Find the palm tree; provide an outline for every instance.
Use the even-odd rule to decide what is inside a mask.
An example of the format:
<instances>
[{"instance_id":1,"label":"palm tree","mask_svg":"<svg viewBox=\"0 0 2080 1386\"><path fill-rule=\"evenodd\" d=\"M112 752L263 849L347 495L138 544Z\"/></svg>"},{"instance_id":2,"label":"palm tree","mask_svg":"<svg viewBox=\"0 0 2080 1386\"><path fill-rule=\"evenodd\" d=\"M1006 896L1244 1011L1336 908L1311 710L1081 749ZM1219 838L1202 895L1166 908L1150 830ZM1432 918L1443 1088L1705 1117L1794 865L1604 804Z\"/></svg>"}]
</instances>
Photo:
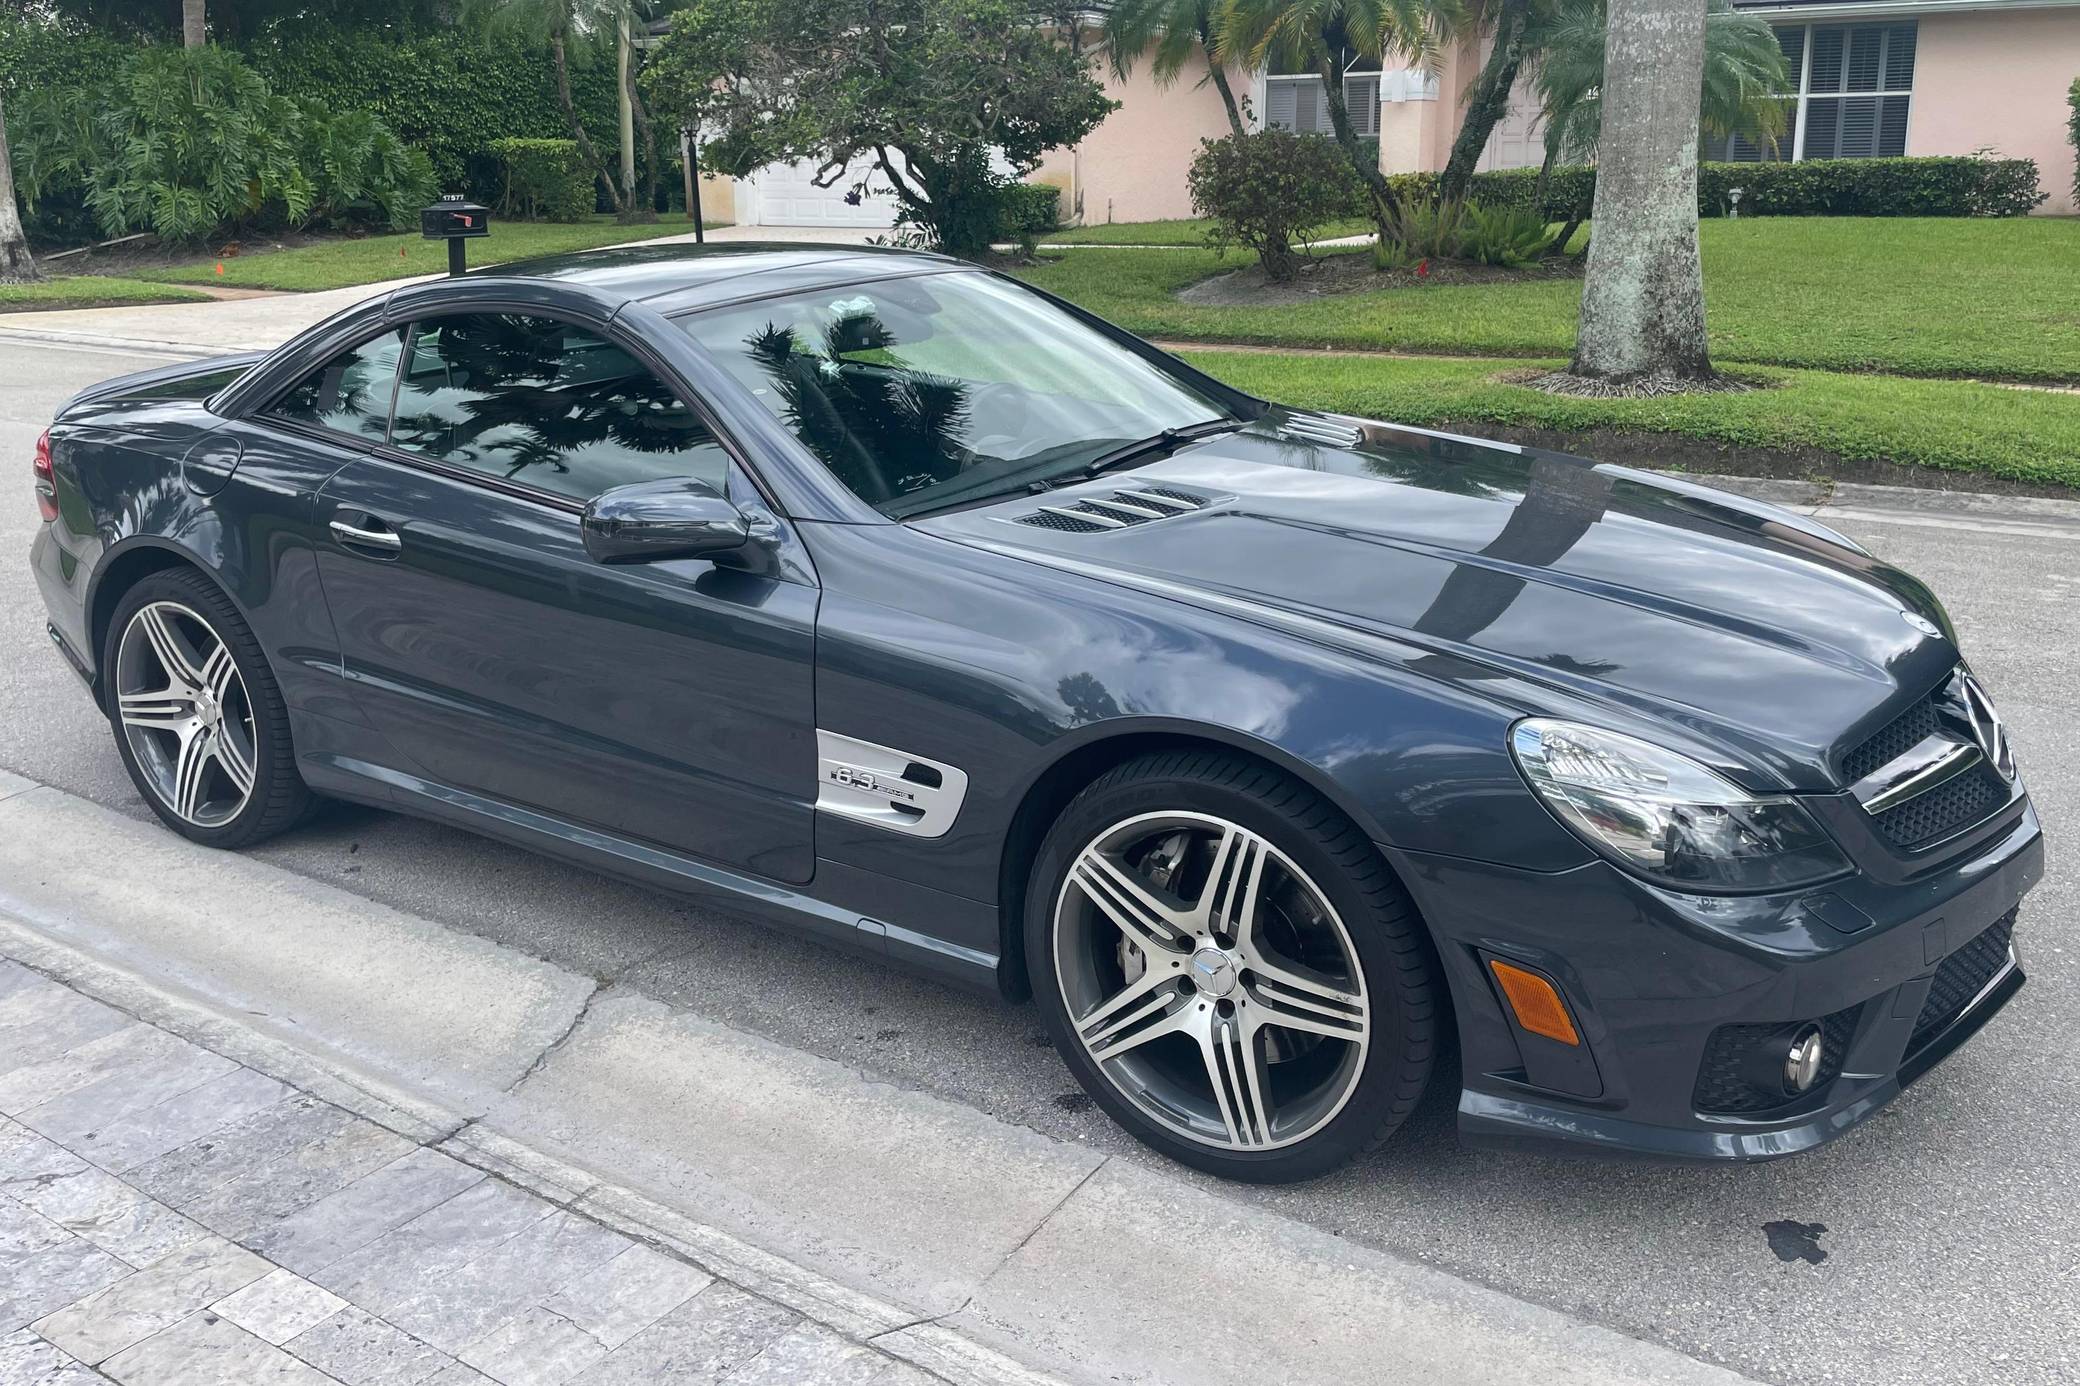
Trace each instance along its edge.
<instances>
[{"instance_id":1,"label":"palm tree","mask_svg":"<svg viewBox=\"0 0 2080 1386\"><path fill-rule=\"evenodd\" d=\"M1540 203L1552 170L1560 162L1588 161L1596 156L1601 130L1606 41L1610 25L1605 0L1562 0L1532 27L1526 41L1536 54L1536 83L1544 132L1544 159L1534 204ZM1704 61L1699 118L1704 133L1721 136L1738 133L1769 149L1784 131L1790 105L1781 95L1790 79L1774 30L1762 16L1735 11L1731 0L1707 0L1704 39ZM1552 244L1562 249L1580 221L1570 221Z\"/></svg>"},{"instance_id":2,"label":"palm tree","mask_svg":"<svg viewBox=\"0 0 2080 1386\"><path fill-rule=\"evenodd\" d=\"M1129 76L1135 62L1152 47L1151 70L1159 86L1173 84L1196 55L1206 62L1209 80L1221 97L1233 134L1240 136L1247 132L1236 97L1227 78L1225 66L1214 54L1219 0L1118 0L1106 11L1102 27L1112 69L1122 80Z\"/></svg>"},{"instance_id":3,"label":"palm tree","mask_svg":"<svg viewBox=\"0 0 2080 1386\"><path fill-rule=\"evenodd\" d=\"M1544 112L1548 161L1593 157L1597 118L1596 94L1602 81L1607 20L1604 0L1499 0L1492 14L1481 18L1493 27L1494 44L1467 97L1466 113L1438 189L1440 200L1458 200L1466 195L1476 164L1494 129L1508 114L1509 98L1521 73L1534 71ZM1781 132L1784 108L1777 97L1788 78L1773 29L1762 16L1735 11L1730 0L1709 0L1702 121L1707 134L1739 133L1764 141Z\"/></svg>"},{"instance_id":4,"label":"palm tree","mask_svg":"<svg viewBox=\"0 0 2080 1386\"><path fill-rule=\"evenodd\" d=\"M642 215L643 210L654 205L656 162L647 113L636 96L632 31L639 11L651 8L644 0L477 0L476 10L488 14L492 23L524 26L542 35L551 51L559 101L580 154L606 188L614 211L625 219ZM586 131L572 96L568 69L573 47L598 47L611 36L614 43L619 113L619 179ZM637 137L651 153L647 161L649 201L635 187Z\"/></svg>"},{"instance_id":5,"label":"palm tree","mask_svg":"<svg viewBox=\"0 0 2080 1386\"><path fill-rule=\"evenodd\" d=\"M182 0L182 21L183 45L188 48L198 48L206 43L206 0Z\"/></svg>"},{"instance_id":6,"label":"palm tree","mask_svg":"<svg viewBox=\"0 0 2080 1386\"><path fill-rule=\"evenodd\" d=\"M41 272L30 251L16 199L6 128L4 106L0 104L0 282L22 282L41 278Z\"/></svg>"},{"instance_id":7,"label":"palm tree","mask_svg":"<svg viewBox=\"0 0 2080 1386\"><path fill-rule=\"evenodd\" d=\"M1695 0L1609 0L1604 72L1598 99L1600 131L1591 241L1570 376L1625 388L1651 383L1702 384L1715 379L1708 354L1697 224L1697 165L1706 44L1706 8Z\"/></svg>"},{"instance_id":8,"label":"palm tree","mask_svg":"<svg viewBox=\"0 0 2080 1386\"><path fill-rule=\"evenodd\" d=\"M1381 172L1377 156L1360 141L1350 121L1342 82L1346 53L1384 60L1390 56L1426 66L1435 66L1444 41L1459 30L1467 15L1461 0L1232 0L1221 16L1215 52L1222 61L1276 62L1293 70L1311 70L1322 78L1332 132L1370 196L1373 217L1383 239L1399 209L1399 200Z\"/></svg>"}]
</instances>

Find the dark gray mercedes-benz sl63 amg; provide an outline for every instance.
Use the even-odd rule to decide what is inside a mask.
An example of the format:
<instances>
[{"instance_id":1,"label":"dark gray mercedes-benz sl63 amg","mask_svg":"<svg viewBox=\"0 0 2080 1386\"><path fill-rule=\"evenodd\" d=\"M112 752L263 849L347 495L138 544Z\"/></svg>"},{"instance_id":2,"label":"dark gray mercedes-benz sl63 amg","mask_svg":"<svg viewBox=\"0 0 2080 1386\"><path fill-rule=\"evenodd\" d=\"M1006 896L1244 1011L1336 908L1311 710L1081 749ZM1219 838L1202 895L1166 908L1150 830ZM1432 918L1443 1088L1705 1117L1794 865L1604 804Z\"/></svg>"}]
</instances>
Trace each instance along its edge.
<instances>
[{"instance_id":1,"label":"dark gray mercedes-benz sl63 amg","mask_svg":"<svg viewBox=\"0 0 2080 1386\"><path fill-rule=\"evenodd\" d=\"M1275 405L1240 393L1087 314L985 269L925 254L836 247L743 246L596 252L395 289L264 353L110 380L62 408L34 461L44 523L31 554L56 646L86 680L143 797L175 832L229 849L290 829L323 796L437 818L659 887L724 897L738 912L1036 1004L1077 1080L1132 1134L1175 1159L1239 1180L1304 1179L1384 1140L1433 1081L1455 1081L1464 1139L1693 1159L1753 1160L1803 1151L1855 1127L1982 1026L2022 985L2013 939L2020 901L2042 873L2042 836L1998 717L1938 600L1920 583L1811 519L1700 485L1531 449Z\"/></svg>"}]
</instances>

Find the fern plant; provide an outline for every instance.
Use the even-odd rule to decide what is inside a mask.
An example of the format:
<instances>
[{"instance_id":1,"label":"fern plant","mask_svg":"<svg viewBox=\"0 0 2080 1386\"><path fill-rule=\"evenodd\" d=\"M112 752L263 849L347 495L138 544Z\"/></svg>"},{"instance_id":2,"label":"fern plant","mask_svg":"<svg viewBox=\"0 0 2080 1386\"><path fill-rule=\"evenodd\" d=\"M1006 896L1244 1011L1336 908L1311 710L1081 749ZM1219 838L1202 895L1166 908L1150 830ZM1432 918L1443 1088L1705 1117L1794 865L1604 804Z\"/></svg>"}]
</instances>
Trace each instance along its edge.
<instances>
[{"instance_id":1,"label":"fern plant","mask_svg":"<svg viewBox=\"0 0 2080 1386\"><path fill-rule=\"evenodd\" d=\"M1467 211L1460 240L1460 252L1464 258L1486 264L1516 268L1530 267L1537 262L1547 243L1549 228L1543 214L1531 208L1506 205L1486 206L1471 204Z\"/></svg>"}]
</instances>

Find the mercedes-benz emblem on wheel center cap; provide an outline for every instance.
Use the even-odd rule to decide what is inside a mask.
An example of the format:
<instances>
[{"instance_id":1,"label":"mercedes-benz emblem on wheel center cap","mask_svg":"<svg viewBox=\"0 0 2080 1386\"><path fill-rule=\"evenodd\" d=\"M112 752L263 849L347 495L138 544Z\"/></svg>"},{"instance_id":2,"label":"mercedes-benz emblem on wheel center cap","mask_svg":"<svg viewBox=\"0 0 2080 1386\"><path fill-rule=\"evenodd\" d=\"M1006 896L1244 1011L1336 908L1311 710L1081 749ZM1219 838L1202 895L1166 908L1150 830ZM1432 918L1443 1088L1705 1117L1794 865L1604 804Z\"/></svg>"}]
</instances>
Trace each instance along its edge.
<instances>
[{"instance_id":1,"label":"mercedes-benz emblem on wheel center cap","mask_svg":"<svg viewBox=\"0 0 2080 1386\"><path fill-rule=\"evenodd\" d=\"M1190 963L1193 977L1200 989L1216 997L1224 997L1234 989L1237 978L1233 962L1225 952L1212 948L1203 948L1194 953Z\"/></svg>"},{"instance_id":2,"label":"mercedes-benz emblem on wheel center cap","mask_svg":"<svg viewBox=\"0 0 2080 1386\"><path fill-rule=\"evenodd\" d=\"M1940 628L1934 623L1912 611L1902 611L1901 616L1905 623L1920 633L1932 637L1939 637L1942 633Z\"/></svg>"}]
</instances>

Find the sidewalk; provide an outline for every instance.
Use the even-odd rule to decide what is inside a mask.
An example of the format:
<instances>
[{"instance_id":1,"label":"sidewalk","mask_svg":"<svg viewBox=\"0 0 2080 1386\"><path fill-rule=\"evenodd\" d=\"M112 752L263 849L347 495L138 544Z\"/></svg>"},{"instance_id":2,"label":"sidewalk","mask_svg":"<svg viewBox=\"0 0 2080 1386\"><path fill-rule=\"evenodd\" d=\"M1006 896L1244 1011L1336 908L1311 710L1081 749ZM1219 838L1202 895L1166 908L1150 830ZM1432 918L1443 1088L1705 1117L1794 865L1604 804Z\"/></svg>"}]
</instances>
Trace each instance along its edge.
<instances>
[{"instance_id":1,"label":"sidewalk","mask_svg":"<svg viewBox=\"0 0 2080 1386\"><path fill-rule=\"evenodd\" d=\"M713 1382L824 1386L923 1386L941 1380L678 1257L92 999L9 961L0 964L0 1164L0 1382L74 1386L110 1379L135 1386L268 1382L289 1386L434 1386Z\"/></svg>"},{"instance_id":2,"label":"sidewalk","mask_svg":"<svg viewBox=\"0 0 2080 1386\"><path fill-rule=\"evenodd\" d=\"M406 1386L422 1377L355 1367L348 1346L318 1359L331 1334L508 1381L941 1381L963 1386L1125 1381L1182 1386L1444 1382L1472 1386L1736 1386L1739 1375L1223 1196L1157 1163L1109 1156L773 1042L246 857L204 851L163 830L30 781L0 773L0 954L40 974L25 1021L0 1002L0 1114L19 1124L0 1145L0 1192L24 1206L0 1230L0 1337L23 1328L113 1374L209 1334L274 1365L305 1356L348 1386ZM217 1303L279 1268L344 1301L336 1306L283 1277L312 1317L342 1318L265 1338ZM624 1294L605 1268L640 1245L655 1256ZM77 1198L31 1206L68 1172L84 1175ZM735 1368L694 1368L695 1352L734 1354ZM184 1386L220 1375L117 1378ZM201 1259L152 1265L187 1242ZM101 1289L113 1303L67 1309Z\"/></svg>"}]
</instances>

